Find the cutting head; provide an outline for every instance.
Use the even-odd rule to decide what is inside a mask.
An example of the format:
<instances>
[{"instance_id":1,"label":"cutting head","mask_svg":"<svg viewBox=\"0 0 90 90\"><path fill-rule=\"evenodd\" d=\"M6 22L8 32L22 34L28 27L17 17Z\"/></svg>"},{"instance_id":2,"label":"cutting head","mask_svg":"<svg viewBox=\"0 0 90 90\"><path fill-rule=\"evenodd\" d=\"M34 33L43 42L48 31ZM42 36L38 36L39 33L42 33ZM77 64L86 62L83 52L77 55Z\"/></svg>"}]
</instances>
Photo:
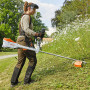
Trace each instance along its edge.
<instances>
[{"instance_id":1,"label":"cutting head","mask_svg":"<svg viewBox=\"0 0 90 90\"><path fill-rule=\"evenodd\" d=\"M84 63L85 64L87 63L84 61L77 60L73 62L74 66L77 67L83 67Z\"/></svg>"}]
</instances>

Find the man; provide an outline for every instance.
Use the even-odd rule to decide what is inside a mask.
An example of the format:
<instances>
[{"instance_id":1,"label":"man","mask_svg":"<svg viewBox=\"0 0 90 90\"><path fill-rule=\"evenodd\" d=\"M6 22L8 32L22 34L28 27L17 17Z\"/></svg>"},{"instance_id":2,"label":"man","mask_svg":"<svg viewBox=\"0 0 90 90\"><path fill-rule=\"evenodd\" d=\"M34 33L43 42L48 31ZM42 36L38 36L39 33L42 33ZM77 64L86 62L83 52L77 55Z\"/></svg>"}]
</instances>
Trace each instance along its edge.
<instances>
[{"instance_id":1,"label":"man","mask_svg":"<svg viewBox=\"0 0 90 90\"><path fill-rule=\"evenodd\" d=\"M17 41L17 43L22 45L30 47L34 47L33 41L32 38L34 36L39 37L43 37L44 35L44 33L38 33L34 32L32 28L32 24L30 15L34 15L36 11L36 9L40 8L38 7L39 6L33 3L31 3L25 2L24 7L24 13L21 19L19 32L20 34L20 36L18 36ZM36 53L33 51L22 49L18 49L18 61L14 69L14 70L11 80L11 87L12 87L18 84L18 79L22 69L26 60L26 56L29 60L29 64L25 75L24 81L24 84L30 84L31 80L31 76L35 68L37 62Z\"/></svg>"}]
</instances>

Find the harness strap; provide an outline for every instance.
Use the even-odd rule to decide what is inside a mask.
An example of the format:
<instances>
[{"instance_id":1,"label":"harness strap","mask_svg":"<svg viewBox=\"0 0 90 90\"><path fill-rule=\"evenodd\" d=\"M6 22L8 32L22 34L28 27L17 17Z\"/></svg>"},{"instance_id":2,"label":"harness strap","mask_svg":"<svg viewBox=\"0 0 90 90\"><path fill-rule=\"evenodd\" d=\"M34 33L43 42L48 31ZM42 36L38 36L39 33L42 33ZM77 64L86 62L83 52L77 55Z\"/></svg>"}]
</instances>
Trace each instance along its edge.
<instances>
[{"instance_id":1,"label":"harness strap","mask_svg":"<svg viewBox=\"0 0 90 90\"><path fill-rule=\"evenodd\" d=\"M19 33L20 35L24 35L25 37L25 33L21 26L21 22L20 20L19 27ZM29 18L29 27L31 25L32 19L30 15ZM23 15L27 15L28 14L24 14L20 17L22 18Z\"/></svg>"},{"instance_id":2,"label":"harness strap","mask_svg":"<svg viewBox=\"0 0 90 90\"><path fill-rule=\"evenodd\" d=\"M25 34L25 33L21 26L21 22L20 20L19 27L19 33L20 35L24 35L25 37L25 41L27 46L30 47L34 47L34 45L32 39L27 37ZM29 27L31 25L32 19L30 15L29 18ZM24 14L20 17L22 18L23 15L27 15L28 14ZM26 50L28 49L24 49L22 50Z\"/></svg>"}]
</instances>

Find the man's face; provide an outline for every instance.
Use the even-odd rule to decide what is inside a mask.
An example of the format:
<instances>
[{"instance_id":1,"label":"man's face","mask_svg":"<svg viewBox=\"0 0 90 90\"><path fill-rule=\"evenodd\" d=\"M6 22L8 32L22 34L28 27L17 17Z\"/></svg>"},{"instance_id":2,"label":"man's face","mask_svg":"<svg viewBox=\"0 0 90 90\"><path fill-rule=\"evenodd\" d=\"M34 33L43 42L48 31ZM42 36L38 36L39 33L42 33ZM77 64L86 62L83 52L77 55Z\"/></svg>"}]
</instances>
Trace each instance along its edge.
<instances>
[{"instance_id":1,"label":"man's face","mask_svg":"<svg viewBox=\"0 0 90 90\"><path fill-rule=\"evenodd\" d=\"M34 15L36 11L36 9L34 7L33 9L29 7L28 9L31 15Z\"/></svg>"},{"instance_id":2,"label":"man's face","mask_svg":"<svg viewBox=\"0 0 90 90\"><path fill-rule=\"evenodd\" d=\"M33 10L32 8L32 15L34 15L36 11L35 7Z\"/></svg>"}]
</instances>

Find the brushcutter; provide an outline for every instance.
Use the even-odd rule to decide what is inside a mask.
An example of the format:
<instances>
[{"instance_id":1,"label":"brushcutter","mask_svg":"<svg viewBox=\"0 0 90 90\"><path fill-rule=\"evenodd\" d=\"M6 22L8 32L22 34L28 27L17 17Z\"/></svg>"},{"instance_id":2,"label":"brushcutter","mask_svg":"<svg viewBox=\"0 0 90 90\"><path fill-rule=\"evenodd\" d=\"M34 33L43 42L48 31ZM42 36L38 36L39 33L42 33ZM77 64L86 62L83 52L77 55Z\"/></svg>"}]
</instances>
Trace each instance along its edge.
<instances>
[{"instance_id":1,"label":"brushcutter","mask_svg":"<svg viewBox=\"0 0 90 90\"><path fill-rule=\"evenodd\" d=\"M16 49L21 48L31 50L36 52L37 54L39 52L51 55L63 58L67 59L72 60L75 62L73 63L75 67L82 67L84 63L85 64L87 63L84 61L79 60L67 57L62 56L55 54L50 53L43 51L40 50L40 46L42 39L43 35L42 37L36 38L37 46L36 48L29 47L18 44L9 38L3 38L3 43L2 47L7 48L15 48ZM42 32L45 33L45 30L43 28Z\"/></svg>"}]
</instances>

